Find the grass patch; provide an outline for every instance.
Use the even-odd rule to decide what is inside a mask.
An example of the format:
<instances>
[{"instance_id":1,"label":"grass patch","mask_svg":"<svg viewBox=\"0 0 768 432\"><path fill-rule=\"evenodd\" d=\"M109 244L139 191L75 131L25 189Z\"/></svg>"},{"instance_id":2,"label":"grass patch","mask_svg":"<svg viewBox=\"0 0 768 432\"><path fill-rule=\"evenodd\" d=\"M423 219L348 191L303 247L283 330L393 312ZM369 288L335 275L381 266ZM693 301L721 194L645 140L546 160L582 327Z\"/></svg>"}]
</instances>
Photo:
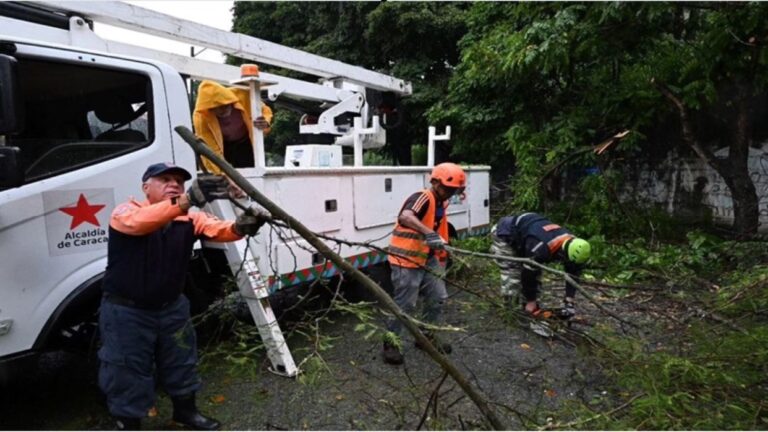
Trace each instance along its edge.
<instances>
[{"instance_id":1,"label":"grass patch","mask_svg":"<svg viewBox=\"0 0 768 432\"><path fill-rule=\"evenodd\" d=\"M615 383L611 393L619 395L612 406L623 408L615 411L606 407L595 408L587 401L568 406L569 416L581 419L568 423L569 428L604 429L751 430L768 428L768 281L768 247L766 243L725 241L700 232L691 232L686 235L687 242L651 246L641 238L619 245L597 241L598 276L604 280L626 283L652 283L670 288L660 292L658 296L693 307L688 310L698 311L665 333L650 335L654 340L615 334L603 333L604 347L593 350L594 357Z\"/></svg>"}]
</instances>

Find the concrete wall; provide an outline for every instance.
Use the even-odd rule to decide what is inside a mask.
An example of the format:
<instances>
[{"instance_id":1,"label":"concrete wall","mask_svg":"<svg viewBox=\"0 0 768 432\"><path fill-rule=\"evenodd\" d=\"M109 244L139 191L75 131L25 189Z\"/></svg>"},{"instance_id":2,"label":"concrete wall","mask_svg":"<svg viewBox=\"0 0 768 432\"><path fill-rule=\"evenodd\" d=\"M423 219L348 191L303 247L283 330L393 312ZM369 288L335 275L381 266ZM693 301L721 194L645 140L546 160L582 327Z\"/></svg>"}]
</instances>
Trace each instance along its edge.
<instances>
[{"instance_id":1,"label":"concrete wall","mask_svg":"<svg viewBox=\"0 0 768 432\"><path fill-rule=\"evenodd\" d=\"M641 164L627 180L625 193L632 194L635 198L663 205L668 212L696 221L710 217L716 222L729 225L733 222L733 203L730 191L721 176L710 167L697 158L689 158L681 159L673 150L663 162L652 167L647 163ZM758 230L763 233L768 232L768 142L759 149L751 149L748 163L751 177L755 185L758 197L760 213ZM715 153L720 157L726 157L729 149L723 148Z\"/></svg>"}]
</instances>

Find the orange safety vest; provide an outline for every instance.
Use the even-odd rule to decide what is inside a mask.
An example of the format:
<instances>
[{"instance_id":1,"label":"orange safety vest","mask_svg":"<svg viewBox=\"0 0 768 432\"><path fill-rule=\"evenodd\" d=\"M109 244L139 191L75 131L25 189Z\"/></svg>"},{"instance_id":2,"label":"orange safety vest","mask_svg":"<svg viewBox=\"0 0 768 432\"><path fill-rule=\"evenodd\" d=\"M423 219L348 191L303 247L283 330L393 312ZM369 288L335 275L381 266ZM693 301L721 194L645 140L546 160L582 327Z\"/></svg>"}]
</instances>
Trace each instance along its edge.
<instances>
[{"instance_id":1,"label":"orange safety vest","mask_svg":"<svg viewBox=\"0 0 768 432\"><path fill-rule=\"evenodd\" d=\"M553 255L558 252L558 251L567 240L574 238L574 236L570 234L562 234L556 237L548 242L547 245L551 255Z\"/></svg>"},{"instance_id":2,"label":"orange safety vest","mask_svg":"<svg viewBox=\"0 0 768 432\"><path fill-rule=\"evenodd\" d=\"M424 240L424 235L415 230L404 226L397 222L392 233L389 249L390 253L388 259L391 265L410 268L419 268L426 264L430 250ZM427 227L434 227L436 211L436 200L431 190L425 189L426 195L429 201L427 211L421 221ZM448 230L447 211L440 222L437 232L444 241L448 242ZM447 252L443 250L435 250L434 255L441 261L447 260Z\"/></svg>"}]
</instances>

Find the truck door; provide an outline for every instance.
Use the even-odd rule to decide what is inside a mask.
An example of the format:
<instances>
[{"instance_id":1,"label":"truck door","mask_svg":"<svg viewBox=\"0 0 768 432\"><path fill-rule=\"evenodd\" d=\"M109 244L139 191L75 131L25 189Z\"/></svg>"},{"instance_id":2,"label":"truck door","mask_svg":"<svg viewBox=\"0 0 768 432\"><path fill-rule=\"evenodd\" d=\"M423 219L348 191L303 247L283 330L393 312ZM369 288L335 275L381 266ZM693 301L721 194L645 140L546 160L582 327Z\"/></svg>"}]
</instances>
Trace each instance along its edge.
<instances>
[{"instance_id":1,"label":"truck door","mask_svg":"<svg viewBox=\"0 0 768 432\"><path fill-rule=\"evenodd\" d=\"M0 190L0 355L0 359L40 346L44 338L40 336L62 312L62 306L73 300L85 286L100 288L98 281L105 268L109 217L115 205L133 195L141 200L140 175L148 165L160 161L172 161L169 123L166 103L161 70L149 64L63 49L15 43L18 72L19 117L24 119L19 130L5 136L5 145L19 148L18 156L24 177L22 186ZM92 297L98 302L98 292Z\"/></svg>"}]
</instances>

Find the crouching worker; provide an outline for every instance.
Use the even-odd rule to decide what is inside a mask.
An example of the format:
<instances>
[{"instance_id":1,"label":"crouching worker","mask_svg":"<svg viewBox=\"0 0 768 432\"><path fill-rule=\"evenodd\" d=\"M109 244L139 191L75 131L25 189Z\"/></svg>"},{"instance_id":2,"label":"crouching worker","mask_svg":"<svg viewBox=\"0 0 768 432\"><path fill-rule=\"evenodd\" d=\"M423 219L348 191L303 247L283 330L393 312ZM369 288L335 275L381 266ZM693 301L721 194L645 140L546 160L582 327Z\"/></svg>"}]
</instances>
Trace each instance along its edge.
<instances>
[{"instance_id":1,"label":"crouching worker","mask_svg":"<svg viewBox=\"0 0 768 432\"><path fill-rule=\"evenodd\" d=\"M442 307L447 295L445 284L441 277L445 270L447 255L444 246L448 240L447 202L453 195L462 193L466 185L466 176L461 167L452 163L443 163L434 167L430 177L431 188L412 194L405 202L399 213L396 225L392 233L388 259L391 266L391 277L394 288L394 300L404 313L413 316L419 295L424 296L424 321L430 323L438 323L442 314ZM403 363L404 359L403 355L396 345L385 340L383 347L383 358L386 363L398 365ZM426 332L426 336L430 339L437 349L445 353L450 353L451 345L441 342L433 332ZM399 336L402 330L402 324L396 317L387 322L387 330Z\"/></svg>"},{"instance_id":2,"label":"crouching worker","mask_svg":"<svg viewBox=\"0 0 768 432\"><path fill-rule=\"evenodd\" d=\"M214 430L219 428L219 422L200 413L196 407L195 394L201 385L196 369L197 358L196 335L190 320L189 300L182 294L194 243L198 239L226 242L240 239L246 235L254 235L264 222L264 218L243 214L234 221L223 221L202 212L189 212L191 207L203 207L209 200L227 197L228 181L220 176L200 176L184 193L184 183L192 177L185 169L167 163L150 165L142 177L142 190L146 197L144 201L130 200L116 207L110 218L108 249L108 261L103 283L103 297L100 309L99 326L103 345L99 351L100 360L99 385L106 396L109 412L116 419L116 429L139 430L141 422L155 402L155 375L173 401L173 420L187 427L200 430Z\"/></svg>"},{"instance_id":3,"label":"crouching worker","mask_svg":"<svg viewBox=\"0 0 768 432\"><path fill-rule=\"evenodd\" d=\"M491 251L496 255L528 258L542 264L557 261L563 262L565 271L574 276L580 276L583 264L590 258L591 246L587 241L576 237L566 229L550 221L543 216L535 213L522 213L524 214L502 217L492 231L493 242ZM542 311L537 301L539 294L541 269L535 266L512 261L497 260L501 275L501 293L508 305L516 305L522 300L524 312L537 319ZM569 319L575 315L575 306L574 299L576 288L571 284L566 282L563 306L557 313L560 318ZM546 336L547 328L532 322L532 328L538 333Z\"/></svg>"}]
</instances>

